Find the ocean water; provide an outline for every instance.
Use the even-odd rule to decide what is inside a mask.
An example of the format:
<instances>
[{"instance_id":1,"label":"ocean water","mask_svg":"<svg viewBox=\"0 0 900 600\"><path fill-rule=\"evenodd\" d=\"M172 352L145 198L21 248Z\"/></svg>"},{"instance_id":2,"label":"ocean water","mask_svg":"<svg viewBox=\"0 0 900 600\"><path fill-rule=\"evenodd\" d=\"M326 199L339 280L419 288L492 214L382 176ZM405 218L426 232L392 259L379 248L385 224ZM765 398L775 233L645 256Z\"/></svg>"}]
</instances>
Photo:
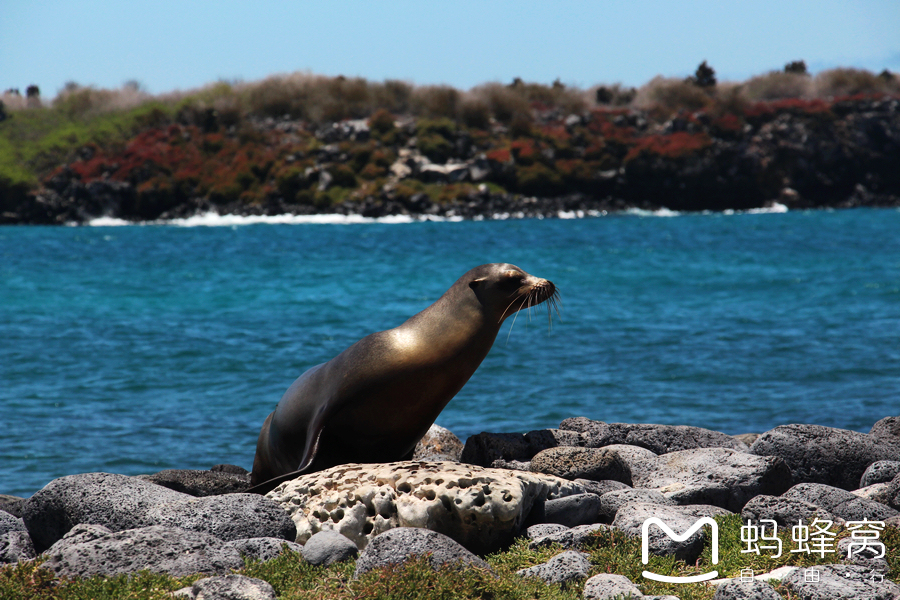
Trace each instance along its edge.
<instances>
[{"instance_id":1,"label":"ocean water","mask_svg":"<svg viewBox=\"0 0 900 600\"><path fill-rule=\"evenodd\" d=\"M368 333L393 327L430 304L471 267L488 262L509 262L558 284L563 313L550 324L542 307L507 321L484 364L437 420L462 438L481 431L509 432L554 427L564 418L581 415L609 422L689 424L731 433L760 432L785 423L810 423L866 431L881 417L900 414L900 210L854 210L747 214L623 215L576 219L441 222L367 221L255 223L244 220L205 220L137 226L49 227L0 227L0 493L28 496L56 477L81 472L149 473L168 468L207 468L220 462L250 467L260 425L290 383L306 369L327 360Z\"/></svg>"}]
</instances>

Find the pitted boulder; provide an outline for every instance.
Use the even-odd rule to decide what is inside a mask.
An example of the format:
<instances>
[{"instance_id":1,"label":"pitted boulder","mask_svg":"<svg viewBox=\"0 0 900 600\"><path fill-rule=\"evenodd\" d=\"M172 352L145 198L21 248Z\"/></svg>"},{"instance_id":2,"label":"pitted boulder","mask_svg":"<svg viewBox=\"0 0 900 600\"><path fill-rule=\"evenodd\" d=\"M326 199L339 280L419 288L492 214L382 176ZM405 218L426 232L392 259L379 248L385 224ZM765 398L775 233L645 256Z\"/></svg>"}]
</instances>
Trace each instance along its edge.
<instances>
[{"instance_id":1,"label":"pitted boulder","mask_svg":"<svg viewBox=\"0 0 900 600\"><path fill-rule=\"evenodd\" d=\"M791 473L784 461L777 457L762 457L726 448L701 448L668 453L646 462L632 474L635 488L655 489L678 504L709 504L739 512L746 502L760 494L779 495L791 486Z\"/></svg>"},{"instance_id":2,"label":"pitted boulder","mask_svg":"<svg viewBox=\"0 0 900 600\"><path fill-rule=\"evenodd\" d=\"M434 569L447 565L457 568L473 567L491 571L487 563L447 536L430 530L405 527L399 527L375 536L362 552L357 560L354 578L374 569L394 565L400 565L415 557L427 556L429 562Z\"/></svg>"},{"instance_id":3,"label":"pitted boulder","mask_svg":"<svg viewBox=\"0 0 900 600\"><path fill-rule=\"evenodd\" d=\"M618 600L624 598L643 598L643 595L639 588L624 575L612 574L600 574L594 576L587 580L584 587L583 596L585 600Z\"/></svg>"},{"instance_id":4,"label":"pitted boulder","mask_svg":"<svg viewBox=\"0 0 900 600\"><path fill-rule=\"evenodd\" d=\"M359 553L357 546L349 539L335 531L325 530L313 535L302 548L303 557L311 564L328 566L336 562L342 562L356 557Z\"/></svg>"},{"instance_id":5,"label":"pitted boulder","mask_svg":"<svg viewBox=\"0 0 900 600\"><path fill-rule=\"evenodd\" d=\"M626 463L617 452L601 448L557 447L544 450L540 452L532 458L531 467L533 472L542 473L572 480L581 478L598 481L603 480L613 480L631 484L631 474Z\"/></svg>"},{"instance_id":6,"label":"pitted boulder","mask_svg":"<svg viewBox=\"0 0 900 600\"><path fill-rule=\"evenodd\" d=\"M432 424L425 436L418 442L415 448L412 459L419 461L446 461L459 462L463 447L461 440L447 429L436 424Z\"/></svg>"},{"instance_id":7,"label":"pitted boulder","mask_svg":"<svg viewBox=\"0 0 900 600\"><path fill-rule=\"evenodd\" d=\"M876 422L870 430L869 435L889 444L900 444L900 416L884 418Z\"/></svg>"},{"instance_id":8,"label":"pitted boulder","mask_svg":"<svg viewBox=\"0 0 900 600\"><path fill-rule=\"evenodd\" d=\"M873 577L870 568L853 565L834 564L817 566L818 576L816 581L806 581L805 569L800 568L788 575L782 582L782 586L802 600L859 600L863 599L892 600L900 597L900 586L887 579L879 580Z\"/></svg>"},{"instance_id":9,"label":"pitted boulder","mask_svg":"<svg viewBox=\"0 0 900 600\"><path fill-rule=\"evenodd\" d=\"M746 582L739 579L732 579L719 584L717 587L713 600L782 600L782 596L776 592L774 588L769 584L763 581L752 579Z\"/></svg>"},{"instance_id":10,"label":"pitted boulder","mask_svg":"<svg viewBox=\"0 0 900 600\"><path fill-rule=\"evenodd\" d=\"M633 470L639 470L642 464L659 456L652 451L642 447L638 446L622 444L613 444L601 448L607 451L615 452L628 467L629 471Z\"/></svg>"},{"instance_id":11,"label":"pitted boulder","mask_svg":"<svg viewBox=\"0 0 900 600\"><path fill-rule=\"evenodd\" d=\"M585 493L549 500L544 503L542 521L546 523L555 523L564 525L568 527L597 523L600 506L600 497L594 494Z\"/></svg>"},{"instance_id":12,"label":"pitted boulder","mask_svg":"<svg viewBox=\"0 0 900 600\"><path fill-rule=\"evenodd\" d=\"M900 472L900 461L877 461L868 466L860 479L859 487L861 488L880 483L890 483Z\"/></svg>"},{"instance_id":13,"label":"pitted boulder","mask_svg":"<svg viewBox=\"0 0 900 600\"><path fill-rule=\"evenodd\" d=\"M542 579L546 584L558 584L564 588L570 583L587 578L591 567L590 561L586 555L580 552L572 550L568 550L555 556L546 562L529 568L520 569L516 574L522 577L534 577Z\"/></svg>"},{"instance_id":14,"label":"pitted boulder","mask_svg":"<svg viewBox=\"0 0 900 600\"><path fill-rule=\"evenodd\" d=\"M798 498L788 497L779 497L767 495L759 495L748 502L744 507L741 513L743 522L751 521L758 522L762 520L774 520L779 527L788 528L796 526L800 520L807 524L816 518L840 523L844 521L824 508Z\"/></svg>"},{"instance_id":15,"label":"pitted boulder","mask_svg":"<svg viewBox=\"0 0 900 600\"><path fill-rule=\"evenodd\" d=\"M8 533L0 534L0 564L16 563L22 561L30 560L36 557L35 549L27 531L21 530L6 532Z\"/></svg>"},{"instance_id":16,"label":"pitted boulder","mask_svg":"<svg viewBox=\"0 0 900 600\"><path fill-rule=\"evenodd\" d=\"M649 424L606 423L581 417L565 419L560 425L560 429L580 432L585 440L585 447L601 447L616 444L639 446L650 450L657 454L700 448L727 448L744 452L749 450L746 444L724 433L697 427Z\"/></svg>"},{"instance_id":17,"label":"pitted boulder","mask_svg":"<svg viewBox=\"0 0 900 600\"><path fill-rule=\"evenodd\" d=\"M258 537L237 540L226 542L226 545L234 548L243 556L250 559L264 562L278 557L286 548L292 552L302 553L302 546L294 542L279 538L267 537Z\"/></svg>"},{"instance_id":18,"label":"pitted boulder","mask_svg":"<svg viewBox=\"0 0 900 600\"><path fill-rule=\"evenodd\" d=\"M884 520L900 514L897 510L878 502L859 497L850 492L843 489L822 484L808 483L803 483L794 486L782 495L783 498L803 500L812 504L823 508L841 519L855 521L864 519L873 520Z\"/></svg>"},{"instance_id":19,"label":"pitted boulder","mask_svg":"<svg viewBox=\"0 0 900 600\"><path fill-rule=\"evenodd\" d=\"M675 505L677 504L656 490L627 488L623 490L612 491L600 497L600 506L598 515L600 522L609 523L613 522L618 511L621 507L630 502L639 502L666 505Z\"/></svg>"},{"instance_id":20,"label":"pitted boulder","mask_svg":"<svg viewBox=\"0 0 900 600\"><path fill-rule=\"evenodd\" d=\"M532 540L553 534L568 530L570 528L563 525L554 523L541 523L539 524L533 525L527 528L526 533L527 537Z\"/></svg>"},{"instance_id":21,"label":"pitted boulder","mask_svg":"<svg viewBox=\"0 0 900 600\"><path fill-rule=\"evenodd\" d=\"M139 476L140 478L164 487L196 497L201 497L242 492L250 486L250 476L224 472L196 470L171 470L162 471L152 475Z\"/></svg>"},{"instance_id":22,"label":"pitted boulder","mask_svg":"<svg viewBox=\"0 0 900 600\"><path fill-rule=\"evenodd\" d=\"M553 429L531 431L525 434L511 433L482 433L468 438L460 458L460 462L482 466L491 466L496 460L522 462L526 462L542 450L564 446L573 446L578 447L586 445L583 437L578 433L573 431Z\"/></svg>"},{"instance_id":23,"label":"pitted boulder","mask_svg":"<svg viewBox=\"0 0 900 600\"><path fill-rule=\"evenodd\" d=\"M114 531L137 528L146 525L146 515L152 508L170 502L189 499L193 497L134 477L104 473L88 473L63 477L52 481L25 502L23 514L24 522L34 543L37 552L43 552L57 541L74 526L81 523L91 523L103 525Z\"/></svg>"},{"instance_id":24,"label":"pitted boulder","mask_svg":"<svg viewBox=\"0 0 900 600\"><path fill-rule=\"evenodd\" d=\"M882 460L900 460L900 444L889 443L873 435L847 430L815 425L793 424L780 426L762 434L750 449L752 453L761 456L778 456L786 462L792 471L794 483L820 483L851 490L856 489L864 472L872 463Z\"/></svg>"},{"instance_id":25,"label":"pitted boulder","mask_svg":"<svg viewBox=\"0 0 900 600\"><path fill-rule=\"evenodd\" d=\"M660 518L676 535L682 535L692 527L699 518L732 514L720 507L705 505L669 506L637 502L627 504L620 509L612 525L626 534L635 537L642 537L642 528L645 521L652 517ZM677 541L664 532L657 524L649 525L647 536L649 553L663 556L674 555L677 559L692 563L699 556L710 527L705 525L684 541Z\"/></svg>"},{"instance_id":26,"label":"pitted boulder","mask_svg":"<svg viewBox=\"0 0 900 600\"><path fill-rule=\"evenodd\" d=\"M555 543L566 549L576 549L582 547L595 537L595 534L599 531L606 531L610 529L608 525L596 523L588 525L582 525L539 536L533 537L531 542L529 542L529 548L532 549L548 546Z\"/></svg>"},{"instance_id":27,"label":"pitted boulder","mask_svg":"<svg viewBox=\"0 0 900 600\"><path fill-rule=\"evenodd\" d=\"M161 525L208 533L226 541L260 537L273 537L293 541L296 537L296 528L289 514L278 504L269 498L253 494L228 494L228 495L193 498L171 502L152 508L147 512L145 520L147 524Z\"/></svg>"},{"instance_id":28,"label":"pitted boulder","mask_svg":"<svg viewBox=\"0 0 900 600\"><path fill-rule=\"evenodd\" d=\"M17 531L26 531L26 528L22 519L14 516L4 511L0 511L0 535L10 532Z\"/></svg>"},{"instance_id":29,"label":"pitted boulder","mask_svg":"<svg viewBox=\"0 0 900 600\"><path fill-rule=\"evenodd\" d=\"M480 553L494 551L509 544L521 532L532 508L550 499L583 493L581 486L560 478L526 472L484 468L456 463L423 463L410 461L384 464L349 464L301 476L278 487L267 495L289 512L297 528L297 542L303 543L319 530L334 530L349 538L360 548L364 548L375 536L397 527L419 527L446 534L471 550Z\"/></svg>"},{"instance_id":30,"label":"pitted boulder","mask_svg":"<svg viewBox=\"0 0 900 600\"><path fill-rule=\"evenodd\" d=\"M266 581L241 575L232 574L223 576L200 579L191 586L174 592L172 596L184 600L276 600L276 595L273 587Z\"/></svg>"},{"instance_id":31,"label":"pitted boulder","mask_svg":"<svg viewBox=\"0 0 900 600\"><path fill-rule=\"evenodd\" d=\"M181 577L197 573L224 574L234 569L242 568L244 563L237 550L224 544L221 540L209 534L168 527L155 526L114 532L90 539L76 535L67 540L60 540L46 553L49 557L44 566L52 570L57 576L82 577L136 573L143 570Z\"/></svg>"}]
</instances>

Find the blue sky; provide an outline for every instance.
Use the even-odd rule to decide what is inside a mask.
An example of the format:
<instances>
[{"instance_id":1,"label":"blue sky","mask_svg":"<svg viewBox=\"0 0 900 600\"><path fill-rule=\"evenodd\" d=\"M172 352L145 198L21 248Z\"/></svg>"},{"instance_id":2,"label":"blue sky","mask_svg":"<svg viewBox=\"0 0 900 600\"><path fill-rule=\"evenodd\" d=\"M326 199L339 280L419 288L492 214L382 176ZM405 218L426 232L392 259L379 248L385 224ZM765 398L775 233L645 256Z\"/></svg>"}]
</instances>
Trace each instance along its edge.
<instances>
[{"instance_id":1,"label":"blue sky","mask_svg":"<svg viewBox=\"0 0 900 600\"><path fill-rule=\"evenodd\" d=\"M803 58L812 72L837 66L900 71L900 0L788 0L651 2L643 0L590 2L468 1L446 2L299 2L209 0L4 0L0 12L0 89L38 84L44 97L53 96L68 81L113 89L135 79L152 93L192 89L220 79L254 81L273 74L303 71L327 75L361 76L371 80L400 79L419 84L445 83L463 89L491 81L509 82L515 77L547 84L556 79L584 88L597 83L641 85L657 75L682 77L692 73L701 60L707 60L721 80L742 80Z\"/></svg>"}]
</instances>

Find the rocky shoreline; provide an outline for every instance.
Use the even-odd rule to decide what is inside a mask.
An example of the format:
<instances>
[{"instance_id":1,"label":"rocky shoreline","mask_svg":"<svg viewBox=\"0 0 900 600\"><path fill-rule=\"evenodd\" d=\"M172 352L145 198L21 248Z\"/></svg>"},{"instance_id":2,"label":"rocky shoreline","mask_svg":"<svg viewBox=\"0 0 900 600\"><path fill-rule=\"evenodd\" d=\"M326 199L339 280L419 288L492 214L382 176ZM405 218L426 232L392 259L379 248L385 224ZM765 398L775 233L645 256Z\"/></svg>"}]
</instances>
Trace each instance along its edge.
<instances>
[{"instance_id":1,"label":"rocky shoreline","mask_svg":"<svg viewBox=\"0 0 900 600\"><path fill-rule=\"evenodd\" d=\"M730 107L724 105L661 119L652 110L596 108L580 113L534 109L529 126L520 131L495 121L476 128L446 119L419 119L380 112L371 117L316 125L289 117L251 117L239 131L210 111L199 121L181 115L180 121L145 129L120 148L81 147L74 158L45 176L36 190L0 190L0 224L73 224L104 217L140 222L185 218L211 212L223 215L257 216L330 214L480 219L595 215L632 209L690 211L749 210L777 206L793 209L900 206L900 173L895 166L900 147L900 98L859 96L818 100L789 99Z\"/></svg>"},{"instance_id":2,"label":"rocky shoreline","mask_svg":"<svg viewBox=\"0 0 900 600\"><path fill-rule=\"evenodd\" d=\"M758 435L732 436L698 427L598 422L581 417L563 420L559 428L521 433L481 433L463 443L436 425L419 445L413 461L387 464L344 465L287 481L264 497L243 493L250 479L242 468L223 464L206 471L175 470L135 477L97 472L58 478L27 499L0 495L0 564L46 558L43 566L60 578L154 571L180 576L201 572L210 576L175 594L187 598L210 597L224 589L238 597L275 598L268 582L228 573L244 566L242 555L265 561L277 556L286 544L314 565L356 559L355 575L423 556L435 567L445 564L491 570L479 556L504 549L524 534L534 549L557 543L563 551L545 563L520 571L519 575L562 585L584 582L584 598L643 597L636 581L595 569L579 549L598 532L616 531L640 538L645 519L658 517L676 532L686 532L699 518L738 514L744 520L788 529L801 521L853 528L876 521L875 531L900 527L900 416L881 419L868 434L814 425L784 425ZM820 567L820 575L835 595L820 596L821 587L809 586L800 568L773 574L797 598L900 598L900 585L885 578L877 581L868 574L889 572L896 548L883 557L872 551L851 552L855 537L835 541L835 564ZM650 554L695 562L710 535L703 529L683 540L650 528L647 541ZM715 598L781 598L763 577L750 582L718 581Z\"/></svg>"}]
</instances>

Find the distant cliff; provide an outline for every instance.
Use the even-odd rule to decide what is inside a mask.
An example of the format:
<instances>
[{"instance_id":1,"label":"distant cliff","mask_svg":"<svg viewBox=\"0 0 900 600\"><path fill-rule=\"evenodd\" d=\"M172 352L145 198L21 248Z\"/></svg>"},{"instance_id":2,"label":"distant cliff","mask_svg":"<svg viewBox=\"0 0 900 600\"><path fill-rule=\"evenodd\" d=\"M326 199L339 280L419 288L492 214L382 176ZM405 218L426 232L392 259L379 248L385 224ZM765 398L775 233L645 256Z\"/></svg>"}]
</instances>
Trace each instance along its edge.
<instances>
[{"instance_id":1,"label":"distant cliff","mask_svg":"<svg viewBox=\"0 0 900 600\"><path fill-rule=\"evenodd\" d=\"M132 133L115 143L85 143L28 189L0 182L0 223L54 224L85 221L102 216L141 221L183 217L207 211L243 215L335 213L435 215L489 218L497 214L556 216L561 211L615 211L631 207L697 211L743 210L780 203L790 208L877 206L900 206L900 98L894 95L860 95L823 99L786 99L758 102L711 102L697 109L668 111L606 106L572 110L531 102L527 119L499 121L491 115L452 119L404 116L381 109L366 118L327 121L255 115L236 120L217 110L194 111L191 116L146 112Z\"/></svg>"}]
</instances>

